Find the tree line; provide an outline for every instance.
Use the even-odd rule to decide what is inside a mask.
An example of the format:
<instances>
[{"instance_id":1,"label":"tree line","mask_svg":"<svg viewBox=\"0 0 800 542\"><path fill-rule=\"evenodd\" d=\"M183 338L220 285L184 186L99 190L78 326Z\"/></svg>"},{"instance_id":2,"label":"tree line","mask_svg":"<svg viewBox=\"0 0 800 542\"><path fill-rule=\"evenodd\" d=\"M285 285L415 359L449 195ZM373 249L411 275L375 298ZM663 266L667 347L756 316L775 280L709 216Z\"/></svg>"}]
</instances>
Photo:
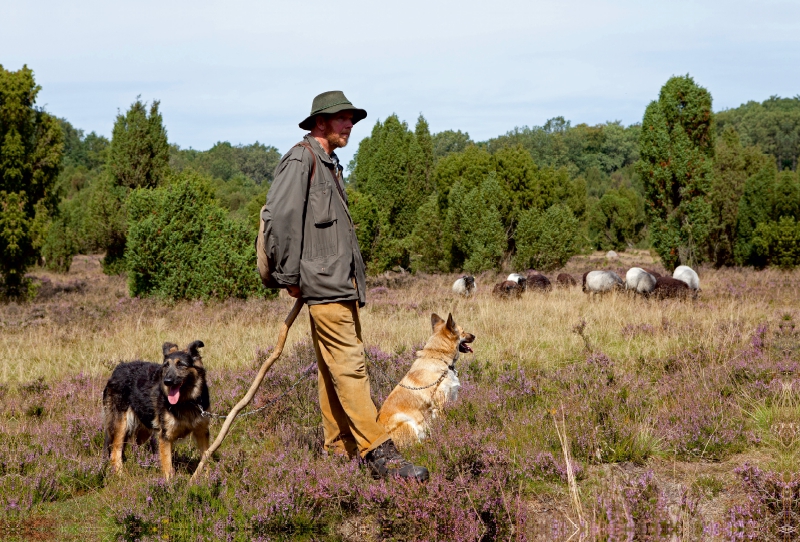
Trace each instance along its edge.
<instances>
[{"instance_id":1,"label":"tree line","mask_svg":"<svg viewBox=\"0 0 800 542\"><path fill-rule=\"evenodd\" d=\"M800 98L772 98L713 113L711 94L688 76L672 77L645 110L642 123L624 127L620 122L576 126L559 116L541 126L519 127L488 141L473 141L467 133L449 130L433 134L421 114L412 129L394 114L376 123L349 165L346 185L359 241L370 274L401 268L417 272L479 271L501 268L555 270L580 251L651 247L668 267L699 264L795 267L800 261L800 182L796 173L800 144ZM281 155L276 148L259 143L240 146L221 141L205 152L170 145L157 100L148 105L138 98L125 113L118 113L110 140L93 132L88 134L34 105L39 88L29 67L13 72L0 68L0 252L3 296L26 296L25 271L37 262L55 271L67 271L74 254L104 252L103 267L107 273L127 273L131 294L175 298L249 296L259 292L252 245L258 215Z\"/></svg>"}]
</instances>

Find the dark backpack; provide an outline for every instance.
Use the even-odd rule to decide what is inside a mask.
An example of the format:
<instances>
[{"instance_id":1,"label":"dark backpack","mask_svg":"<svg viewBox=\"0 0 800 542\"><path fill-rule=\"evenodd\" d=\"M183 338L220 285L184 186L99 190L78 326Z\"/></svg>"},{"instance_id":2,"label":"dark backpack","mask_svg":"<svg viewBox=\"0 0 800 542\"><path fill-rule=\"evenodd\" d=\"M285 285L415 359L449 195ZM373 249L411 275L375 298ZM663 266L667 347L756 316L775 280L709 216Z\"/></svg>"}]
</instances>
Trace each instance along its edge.
<instances>
[{"instance_id":1,"label":"dark backpack","mask_svg":"<svg viewBox=\"0 0 800 542\"><path fill-rule=\"evenodd\" d=\"M283 287L273 278L276 266L274 251L275 244L272 235L272 218L265 203L260 212L259 231L255 240L255 248L257 259L257 268L263 284L266 288L279 288ZM314 159L308 182L309 189L316 172L317 160L316 156L308 143L304 141L295 145L305 147L311 154Z\"/></svg>"}]
</instances>

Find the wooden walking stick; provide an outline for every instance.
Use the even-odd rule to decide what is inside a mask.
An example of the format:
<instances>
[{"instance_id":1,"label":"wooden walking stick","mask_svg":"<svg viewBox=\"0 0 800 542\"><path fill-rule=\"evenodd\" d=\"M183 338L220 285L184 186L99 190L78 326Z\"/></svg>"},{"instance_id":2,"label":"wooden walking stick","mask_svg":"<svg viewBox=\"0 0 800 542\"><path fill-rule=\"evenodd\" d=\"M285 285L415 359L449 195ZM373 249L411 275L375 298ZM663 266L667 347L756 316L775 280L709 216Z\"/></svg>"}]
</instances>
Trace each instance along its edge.
<instances>
[{"instance_id":1,"label":"wooden walking stick","mask_svg":"<svg viewBox=\"0 0 800 542\"><path fill-rule=\"evenodd\" d=\"M277 342L271 355L262 365L247 393L231 410L227 416L220 431L212 444L204 453L191 479L193 483L200 475L206 462L219 447L226 436L234 420L241 410L250 403L268 371L281 354L285 344L289 330L299 313L304 303L298 298L284 322L280 330Z\"/></svg>"}]
</instances>

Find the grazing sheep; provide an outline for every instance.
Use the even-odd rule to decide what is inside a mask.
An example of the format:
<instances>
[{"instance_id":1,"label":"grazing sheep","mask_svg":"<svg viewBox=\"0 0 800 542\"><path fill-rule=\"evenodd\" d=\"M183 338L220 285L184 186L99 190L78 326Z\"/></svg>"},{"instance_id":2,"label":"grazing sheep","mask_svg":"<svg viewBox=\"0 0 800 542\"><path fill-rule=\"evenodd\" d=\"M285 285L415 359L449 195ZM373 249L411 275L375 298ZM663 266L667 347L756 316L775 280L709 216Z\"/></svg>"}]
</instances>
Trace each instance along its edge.
<instances>
[{"instance_id":1,"label":"grazing sheep","mask_svg":"<svg viewBox=\"0 0 800 542\"><path fill-rule=\"evenodd\" d=\"M453 282L452 290L454 293L465 297L470 297L475 293L476 287L474 276L465 275Z\"/></svg>"},{"instance_id":2,"label":"grazing sheep","mask_svg":"<svg viewBox=\"0 0 800 542\"><path fill-rule=\"evenodd\" d=\"M653 295L659 299L672 298L685 298L691 296L691 291L688 285L682 281L671 277L663 276L657 278L655 287L653 293Z\"/></svg>"},{"instance_id":3,"label":"grazing sheep","mask_svg":"<svg viewBox=\"0 0 800 542\"><path fill-rule=\"evenodd\" d=\"M609 260L615 260L619 258L618 253L612 250L610 250L605 254L605 258Z\"/></svg>"},{"instance_id":4,"label":"grazing sheep","mask_svg":"<svg viewBox=\"0 0 800 542\"><path fill-rule=\"evenodd\" d=\"M539 273L533 272L527 275L526 279L527 289L530 290L535 290L548 291L552 289L551 281L545 276Z\"/></svg>"},{"instance_id":5,"label":"grazing sheep","mask_svg":"<svg viewBox=\"0 0 800 542\"><path fill-rule=\"evenodd\" d=\"M627 271L625 284L626 290L632 291L639 294L648 295L654 290L656 283L656 277L639 267L633 267Z\"/></svg>"},{"instance_id":6,"label":"grazing sheep","mask_svg":"<svg viewBox=\"0 0 800 542\"><path fill-rule=\"evenodd\" d=\"M673 278L685 282L689 287L691 289L698 292L700 288L699 278L696 272L688 266L682 265L676 268L673 274Z\"/></svg>"},{"instance_id":7,"label":"grazing sheep","mask_svg":"<svg viewBox=\"0 0 800 542\"><path fill-rule=\"evenodd\" d=\"M507 280L494 286L492 294L501 298L521 297L523 289L517 282Z\"/></svg>"},{"instance_id":8,"label":"grazing sheep","mask_svg":"<svg viewBox=\"0 0 800 542\"><path fill-rule=\"evenodd\" d=\"M624 287L624 283L620 277L612 271L592 271L583 274L582 288L584 292L595 294L604 293Z\"/></svg>"},{"instance_id":9,"label":"grazing sheep","mask_svg":"<svg viewBox=\"0 0 800 542\"><path fill-rule=\"evenodd\" d=\"M556 279L556 285L560 287L569 287L576 286L577 282L575 278L571 275L566 273L559 273Z\"/></svg>"}]
</instances>

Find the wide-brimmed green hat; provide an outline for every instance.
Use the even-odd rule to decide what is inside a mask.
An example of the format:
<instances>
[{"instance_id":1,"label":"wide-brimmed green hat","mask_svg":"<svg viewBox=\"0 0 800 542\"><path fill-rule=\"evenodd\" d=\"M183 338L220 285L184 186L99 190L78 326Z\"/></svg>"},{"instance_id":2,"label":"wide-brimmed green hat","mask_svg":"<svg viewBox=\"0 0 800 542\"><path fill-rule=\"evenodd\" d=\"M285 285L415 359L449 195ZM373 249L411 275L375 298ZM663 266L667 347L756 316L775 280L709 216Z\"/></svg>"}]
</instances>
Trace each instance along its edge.
<instances>
[{"instance_id":1,"label":"wide-brimmed green hat","mask_svg":"<svg viewBox=\"0 0 800 542\"><path fill-rule=\"evenodd\" d=\"M310 130L315 126L314 117L320 114L334 114L342 111L349 110L353 111L353 117L352 121L354 125L368 116L365 110L356 108L345 96L342 91L329 91L318 95L313 99L310 115L299 124L300 129Z\"/></svg>"}]
</instances>

